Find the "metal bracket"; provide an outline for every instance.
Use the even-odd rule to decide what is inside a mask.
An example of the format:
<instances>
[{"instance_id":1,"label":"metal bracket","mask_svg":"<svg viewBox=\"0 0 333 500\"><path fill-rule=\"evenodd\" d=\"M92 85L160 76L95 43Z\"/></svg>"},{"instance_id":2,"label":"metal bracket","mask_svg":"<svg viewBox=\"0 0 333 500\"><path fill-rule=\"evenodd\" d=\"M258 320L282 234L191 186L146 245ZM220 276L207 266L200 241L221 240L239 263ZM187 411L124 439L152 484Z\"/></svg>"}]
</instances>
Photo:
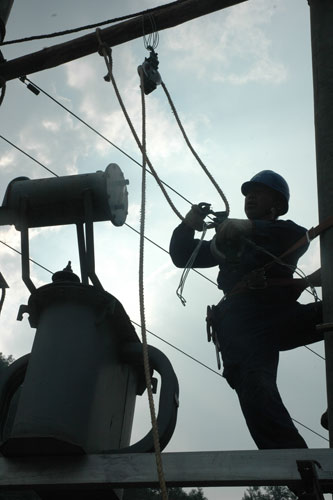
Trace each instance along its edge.
<instances>
[{"instance_id":1,"label":"metal bracket","mask_svg":"<svg viewBox=\"0 0 333 500\"><path fill-rule=\"evenodd\" d=\"M302 479L302 493L297 494L301 500L324 500L324 498L320 485L317 472L317 467L321 468L321 465L317 461L303 460L296 461L298 469Z\"/></svg>"},{"instance_id":2,"label":"metal bracket","mask_svg":"<svg viewBox=\"0 0 333 500\"><path fill-rule=\"evenodd\" d=\"M85 233L84 230L83 223L76 223L77 231L77 237L78 241L80 262L82 283L87 285L89 277L94 286L103 291L103 287L98 278L95 272L94 243L93 216L93 202L91 190L87 189L82 194L84 206L85 222Z\"/></svg>"}]
</instances>

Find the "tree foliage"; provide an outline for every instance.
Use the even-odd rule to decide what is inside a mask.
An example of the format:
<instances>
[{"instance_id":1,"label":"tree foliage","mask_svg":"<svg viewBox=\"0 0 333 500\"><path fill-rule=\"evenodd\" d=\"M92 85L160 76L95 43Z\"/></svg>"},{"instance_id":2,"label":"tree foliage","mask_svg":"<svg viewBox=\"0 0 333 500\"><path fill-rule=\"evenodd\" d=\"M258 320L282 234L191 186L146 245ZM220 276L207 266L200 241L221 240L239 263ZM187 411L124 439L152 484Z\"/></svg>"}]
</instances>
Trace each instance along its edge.
<instances>
[{"instance_id":1,"label":"tree foliage","mask_svg":"<svg viewBox=\"0 0 333 500\"><path fill-rule=\"evenodd\" d=\"M123 500L157 500L161 498L161 494L159 489L151 488L142 488L138 489L132 488L124 490ZM205 497L201 488L192 489L191 491L187 493L183 489L178 487L168 488L168 494L169 500L184 500L188 499L193 500L207 500L207 498Z\"/></svg>"},{"instance_id":2,"label":"tree foliage","mask_svg":"<svg viewBox=\"0 0 333 500\"><path fill-rule=\"evenodd\" d=\"M4 367L10 365L14 360L13 356L11 355L5 356L1 351L0 354L0 367Z\"/></svg>"},{"instance_id":3,"label":"tree foliage","mask_svg":"<svg viewBox=\"0 0 333 500\"><path fill-rule=\"evenodd\" d=\"M244 493L242 500L297 500L297 496L286 486L267 486L261 487L255 486L253 487L249 487Z\"/></svg>"}]
</instances>

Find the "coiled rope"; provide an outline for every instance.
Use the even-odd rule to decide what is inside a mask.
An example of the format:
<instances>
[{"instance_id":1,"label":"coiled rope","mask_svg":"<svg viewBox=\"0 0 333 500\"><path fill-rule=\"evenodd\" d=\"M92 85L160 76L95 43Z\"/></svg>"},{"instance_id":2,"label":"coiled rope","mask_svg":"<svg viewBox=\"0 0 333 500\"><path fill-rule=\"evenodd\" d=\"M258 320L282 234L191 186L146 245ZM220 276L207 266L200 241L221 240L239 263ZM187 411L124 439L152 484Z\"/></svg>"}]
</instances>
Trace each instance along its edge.
<instances>
[{"instance_id":1,"label":"coiled rope","mask_svg":"<svg viewBox=\"0 0 333 500\"><path fill-rule=\"evenodd\" d=\"M141 330L143 350L144 371L151 419L157 471L163 500L168 500L168 496L164 474L160 447L158 427L152 389L151 375L148 351L147 336L144 302L144 242L145 220L146 194L146 164L148 164L155 178L164 192L164 187L160 182L156 173L154 174L154 170L148 159L146 151L146 121L145 102L143 88L143 72L139 69L141 84L142 120L142 142L140 142L123 104L112 74L112 68L111 49L101 41L99 30L96 30L97 37L99 42L99 54L104 57L108 70L107 79L111 80L116 91L117 96L137 143L142 153L142 171L141 194L140 235L139 270L139 294L140 310Z\"/></svg>"}]
</instances>

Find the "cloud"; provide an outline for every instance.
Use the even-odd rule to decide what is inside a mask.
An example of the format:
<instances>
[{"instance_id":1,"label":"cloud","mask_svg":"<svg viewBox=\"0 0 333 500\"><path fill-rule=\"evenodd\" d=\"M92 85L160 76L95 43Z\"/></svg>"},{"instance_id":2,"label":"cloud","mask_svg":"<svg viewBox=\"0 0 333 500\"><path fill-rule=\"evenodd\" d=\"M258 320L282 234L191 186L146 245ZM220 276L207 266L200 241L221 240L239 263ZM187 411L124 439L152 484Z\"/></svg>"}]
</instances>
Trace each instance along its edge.
<instances>
[{"instance_id":1,"label":"cloud","mask_svg":"<svg viewBox=\"0 0 333 500\"><path fill-rule=\"evenodd\" d=\"M187 23L183 25L174 32L167 35L167 44L170 49L177 53L175 64L185 70L194 72L199 79L208 77L212 80L228 82L235 85L244 84L250 82L278 84L284 82L287 76L287 72L283 63L275 60L270 52L271 46L271 41L267 32L272 18L276 10L273 3L266 0L258 0L254 2L248 2L215 14L208 18L204 17L192 23Z\"/></svg>"},{"instance_id":2,"label":"cloud","mask_svg":"<svg viewBox=\"0 0 333 500\"><path fill-rule=\"evenodd\" d=\"M67 73L67 83L69 86L79 90L85 89L89 85L94 84L96 78L96 74L93 68L88 59L79 59L81 60L76 60L67 65L68 70Z\"/></svg>"},{"instance_id":3,"label":"cloud","mask_svg":"<svg viewBox=\"0 0 333 500\"><path fill-rule=\"evenodd\" d=\"M126 153L141 158L141 153L118 101L112 84L105 84L102 78L98 78L100 71L99 61L90 57L89 61L76 61L66 66L67 83L81 93L78 106L81 117L105 137L121 149L126 149ZM155 95L152 94L145 98L147 150L148 156L152 162L165 160L186 150L186 145L160 86ZM132 125L140 142L142 142L142 106L138 76L136 72L137 61L130 45L117 48L114 54L114 75L120 95ZM181 117L183 125L194 144L197 138L197 131L203 123L208 121L203 115L200 119L192 120ZM91 143L98 153L103 156L109 153L110 145L99 137L92 137ZM86 71L89 64L91 69L90 74L95 74L95 80L93 85L88 78L84 83L74 75L77 71L81 74ZM176 168L169 164L169 169ZM82 63L83 68L78 69Z\"/></svg>"},{"instance_id":4,"label":"cloud","mask_svg":"<svg viewBox=\"0 0 333 500\"><path fill-rule=\"evenodd\" d=\"M16 153L13 151L9 151L0 156L0 168L2 169L14 166L14 163L16 159Z\"/></svg>"},{"instance_id":5,"label":"cloud","mask_svg":"<svg viewBox=\"0 0 333 500\"><path fill-rule=\"evenodd\" d=\"M58 132L60 128L60 127L59 123L49 120L43 120L42 123L43 127L47 130L48 130L52 132Z\"/></svg>"}]
</instances>

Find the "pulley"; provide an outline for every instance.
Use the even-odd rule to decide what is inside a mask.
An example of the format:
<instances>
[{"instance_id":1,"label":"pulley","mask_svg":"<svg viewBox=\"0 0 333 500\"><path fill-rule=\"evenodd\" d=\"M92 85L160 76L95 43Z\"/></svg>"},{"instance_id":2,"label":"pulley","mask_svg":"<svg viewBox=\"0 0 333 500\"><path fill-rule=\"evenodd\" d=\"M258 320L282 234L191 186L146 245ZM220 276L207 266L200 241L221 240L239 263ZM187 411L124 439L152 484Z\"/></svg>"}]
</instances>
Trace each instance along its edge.
<instances>
[{"instance_id":1,"label":"pulley","mask_svg":"<svg viewBox=\"0 0 333 500\"><path fill-rule=\"evenodd\" d=\"M159 63L158 59L158 55L151 46L146 47L150 52L150 56L144 60L144 62L137 69L142 68L143 72L143 79L144 93L147 95L156 89L157 85L161 84L161 77L158 71L158 67Z\"/></svg>"}]
</instances>

